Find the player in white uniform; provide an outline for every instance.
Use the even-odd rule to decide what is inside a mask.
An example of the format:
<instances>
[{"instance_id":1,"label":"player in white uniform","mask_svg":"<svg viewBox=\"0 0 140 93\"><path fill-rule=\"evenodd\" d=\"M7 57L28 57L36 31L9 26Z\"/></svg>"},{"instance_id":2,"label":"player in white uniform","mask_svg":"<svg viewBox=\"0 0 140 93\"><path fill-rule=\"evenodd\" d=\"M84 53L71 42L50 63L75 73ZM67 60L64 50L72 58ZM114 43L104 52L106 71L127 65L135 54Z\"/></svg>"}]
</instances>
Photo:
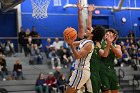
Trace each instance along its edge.
<instances>
[{"instance_id":1,"label":"player in white uniform","mask_svg":"<svg viewBox=\"0 0 140 93\"><path fill-rule=\"evenodd\" d=\"M75 42L71 42L71 40L67 40L65 39L69 44L71 47L73 52L76 59L75 65L75 69L72 73L72 75L69 80L69 86L66 91L66 93L76 93L76 91L82 88L84 84L87 84L88 88L88 92L92 93L92 88L90 78L90 59L94 48L94 44L93 44L92 40L84 39L80 41ZM75 48L75 45L79 45L78 48L78 52Z\"/></svg>"},{"instance_id":2,"label":"player in white uniform","mask_svg":"<svg viewBox=\"0 0 140 93\"><path fill-rule=\"evenodd\" d=\"M88 92L92 93L92 87L90 79L90 60L94 47L94 45L92 41L93 34L88 30L87 32L86 30L86 32L87 39L84 39L80 41L74 42L70 40L67 40L64 38L66 42L70 45L74 55L76 59L75 65L75 69L72 74L72 75L69 80L69 85L66 91L66 93L75 93L85 85L83 84L86 84ZM81 14L82 7L79 2L78 7L78 15L81 16L80 13ZM82 31L84 32L77 35L81 38L83 38L83 35L81 34L85 33L84 31ZM79 30L83 29L83 25L79 25ZM82 23L82 21L80 22L80 20L83 20L81 19L83 18L79 17L79 24L80 23ZM75 47L78 47L78 51L77 51ZM91 9L91 10L95 10L93 9L95 8Z\"/></svg>"},{"instance_id":3,"label":"player in white uniform","mask_svg":"<svg viewBox=\"0 0 140 93\"><path fill-rule=\"evenodd\" d=\"M66 91L66 93L76 93L77 91L78 90L82 88L85 83L88 89L86 90L91 93L93 93L92 91L92 87L90 79L90 61L92 53L94 50L94 45L93 41L95 41L94 37L95 38L100 37L100 34L105 32L105 30L102 26L98 26L96 27L95 27L93 31L88 31L86 32L86 36L87 38L80 41L78 41L74 42L73 40L69 39L68 39L64 37L65 41L68 43L71 48L75 58L76 58L75 69L72 74L72 75L69 80L69 85ZM78 51L77 52L76 47L78 47Z\"/></svg>"},{"instance_id":4,"label":"player in white uniform","mask_svg":"<svg viewBox=\"0 0 140 93\"><path fill-rule=\"evenodd\" d=\"M90 67L89 69L90 65L90 60L94 47L94 45L92 41L91 40L87 40L85 39L81 41L79 47L78 46L78 51L80 51L85 45L89 43L93 45L92 46L89 52L86 54L81 58L76 60L75 65L75 70L73 72L71 78L70 76L70 81L69 86L71 87L75 87L75 89L79 89L86 83L88 85L89 85L91 84L90 79ZM92 90L91 86L89 86L88 89L89 92L92 92Z\"/></svg>"}]
</instances>

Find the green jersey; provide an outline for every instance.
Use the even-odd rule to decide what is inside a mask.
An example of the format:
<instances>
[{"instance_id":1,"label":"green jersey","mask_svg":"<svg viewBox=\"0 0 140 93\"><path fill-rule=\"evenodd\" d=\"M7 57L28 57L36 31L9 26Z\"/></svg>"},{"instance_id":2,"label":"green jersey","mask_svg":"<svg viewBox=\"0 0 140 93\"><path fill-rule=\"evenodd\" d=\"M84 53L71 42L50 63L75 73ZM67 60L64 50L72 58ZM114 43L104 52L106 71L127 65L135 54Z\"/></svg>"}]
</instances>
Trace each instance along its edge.
<instances>
[{"instance_id":1,"label":"green jersey","mask_svg":"<svg viewBox=\"0 0 140 93\"><path fill-rule=\"evenodd\" d=\"M108 57L104 58L103 57L101 58L100 67L101 68L100 71L100 76L102 87L101 86L102 91L111 90L118 90L120 87L118 82L118 78L116 74L116 72L114 68L114 63L115 55L111 49L110 49ZM105 49L106 45L105 41L103 41L101 45L101 48L104 49Z\"/></svg>"},{"instance_id":2,"label":"green jersey","mask_svg":"<svg viewBox=\"0 0 140 93\"><path fill-rule=\"evenodd\" d=\"M101 63L106 67L111 68L109 67L114 68L114 63L115 55L111 49L110 49L108 57L104 58L102 56L101 61ZM106 45L106 42L104 40L101 45L101 48L104 49L105 49Z\"/></svg>"},{"instance_id":3,"label":"green jersey","mask_svg":"<svg viewBox=\"0 0 140 93\"><path fill-rule=\"evenodd\" d=\"M94 53L93 51L92 56L90 62L90 69L92 74L92 72L95 73L92 71L99 71L100 67L100 61L101 57L99 55L99 49L101 49L97 46L94 46Z\"/></svg>"},{"instance_id":4,"label":"green jersey","mask_svg":"<svg viewBox=\"0 0 140 93\"><path fill-rule=\"evenodd\" d=\"M93 93L99 93L100 89L101 89L101 81L99 73L100 69L100 61L101 59L99 55L99 49L101 49L97 46L94 46L94 53L93 51L92 56L90 62L90 68L91 76L91 80L93 91Z\"/></svg>"}]
</instances>

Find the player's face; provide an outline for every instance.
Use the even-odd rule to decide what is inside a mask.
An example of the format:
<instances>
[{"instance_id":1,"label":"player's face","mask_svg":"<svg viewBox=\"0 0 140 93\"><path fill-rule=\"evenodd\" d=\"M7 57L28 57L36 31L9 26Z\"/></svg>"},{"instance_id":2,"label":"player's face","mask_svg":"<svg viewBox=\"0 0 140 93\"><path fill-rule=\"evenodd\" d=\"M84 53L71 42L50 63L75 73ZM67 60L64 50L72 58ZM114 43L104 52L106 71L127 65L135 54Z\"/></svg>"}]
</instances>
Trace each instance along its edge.
<instances>
[{"instance_id":1,"label":"player's face","mask_svg":"<svg viewBox=\"0 0 140 93\"><path fill-rule=\"evenodd\" d=\"M114 36L116 36L116 34L112 32L109 32L109 31L105 33L105 41L106 39L109 35ZM115 40L115 39L114 38L114 40Z\"/></svg>"},{"instance_id":2,"label":"player's face","mask_svg":"<svg viewBox=\"0 0 140 93\"><path fill-rule=\"evenodd\" d=\"M110 32L106 32L105 35L105 41L108 36L109 36Z\"/></svg>"}]
</instances>

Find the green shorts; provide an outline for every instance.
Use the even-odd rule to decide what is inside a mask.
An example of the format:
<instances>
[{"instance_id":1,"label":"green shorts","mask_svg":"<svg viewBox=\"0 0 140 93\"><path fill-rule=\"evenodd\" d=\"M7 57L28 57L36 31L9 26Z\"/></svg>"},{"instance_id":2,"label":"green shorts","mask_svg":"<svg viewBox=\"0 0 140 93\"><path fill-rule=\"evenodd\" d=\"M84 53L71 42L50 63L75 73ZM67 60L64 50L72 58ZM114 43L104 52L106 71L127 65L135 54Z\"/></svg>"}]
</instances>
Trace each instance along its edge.
<instances>
[{"instance_id":1,"label":"green shorts","mask_svg":"<svg viewBox=\"0 0 140 93\"><path fill-rule=\"evenodd\" d=\"M111 90L118 90L120 87L117 75L116 76L116 72L115 69L110 69L112 68L108 69L110 68L106 69L102 69L100 73L101 82L102 84L101 89L102 91Z\"/></svg>"},{"instance_id":2,"label":"green shorts","mask_svg":"<svg viewBox=\"0 0 140 93\"><path fill-rule=\"evenodd\" d=\"M97 72L91 72L91 78L90 76L92 85L93 93L99 93L101 88L101 81L100 77L99 72L95 71Z\"/></svg>"}]
</instances>

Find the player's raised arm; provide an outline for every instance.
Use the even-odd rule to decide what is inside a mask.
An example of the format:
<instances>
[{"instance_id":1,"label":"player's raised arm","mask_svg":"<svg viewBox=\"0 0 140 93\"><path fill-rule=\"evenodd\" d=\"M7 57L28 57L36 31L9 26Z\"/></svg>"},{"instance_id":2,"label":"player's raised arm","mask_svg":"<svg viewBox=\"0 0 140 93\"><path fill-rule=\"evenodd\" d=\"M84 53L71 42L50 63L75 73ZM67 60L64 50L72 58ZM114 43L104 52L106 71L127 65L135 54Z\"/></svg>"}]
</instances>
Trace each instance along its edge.
<instances>
[{"instance_id":1,"label":"player's raised arm","mask_svg":"<svg viewBox=\"0 0 140 93\"><path fill-rule=\"evenodd\" d=\"M92 26L92 14L95 9L94 5L89 5L88 8L88 16L87 25L87 29L91 31L93 29Z\"/></svg>"},{"instance_id":2,"label":"player's raised arm","mask_svg":"<svg viewBox=\"0 0 140 93\"><path fill-rule=\"evenodd\" d=\"M121 58L122 56L121 46L120 45L116 45L116 46L115 48L112 44L111 47L111 48L114 53L115 54L117 58Z\"/></svg>"},{"instance_id":3,"label":"player's raised arm","mask_svg":"<svg viewBox=\"0 0 140 93\"><path fill-rule=\"evenodd\" d=\"M102 49L99 50L99 53L101 57L107 57L109 55L110 47L112 43L115 38L116 37L112 34L108 34L106 37L107 44L105 49L104 50Z\"/></svg>"},{"instance_id":4,"label":"player's raised arm","mask_svg":"<svg viewBox=\"0 0 140 93\"><path fill-rule=\"evenodd\" d=\"M85 34L84 28L82 16L83 5L82 7L81 3L77 3L78 13L78 37L81 39L85 38L84 37L84 32Z\"/></svg>"}]
</instances>

